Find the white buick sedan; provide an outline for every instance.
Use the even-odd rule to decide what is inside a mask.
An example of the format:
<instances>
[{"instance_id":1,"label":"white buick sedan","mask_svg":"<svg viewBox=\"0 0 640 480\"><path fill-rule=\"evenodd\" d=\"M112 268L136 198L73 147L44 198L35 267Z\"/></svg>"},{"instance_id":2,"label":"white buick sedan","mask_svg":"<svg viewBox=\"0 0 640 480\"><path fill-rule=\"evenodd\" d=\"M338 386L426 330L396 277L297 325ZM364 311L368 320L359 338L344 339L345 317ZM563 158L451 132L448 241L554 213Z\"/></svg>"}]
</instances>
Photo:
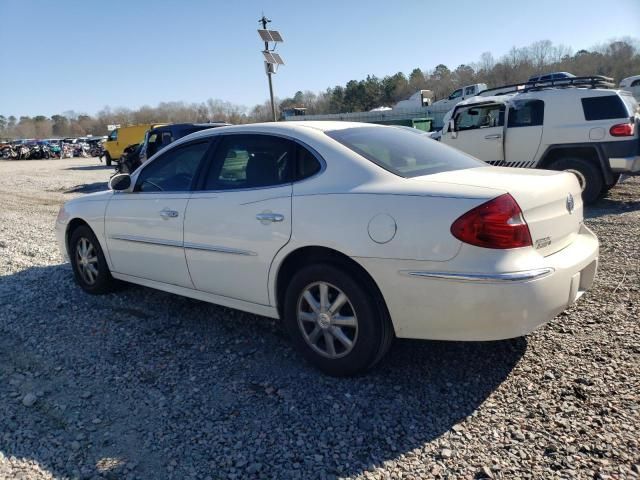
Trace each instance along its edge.
<instances>
[{"instance_id":1,"label":"white buick sedan","mask_svg":"<svg viewBox=\"0 0 640 480\"><path fill-rule=\"evenodd\" d=\"M421 135L393 127L341 122L289 122L224 127L198 132L171 144L130 175L116 175L110 182L111 190L70 200L61 208L56 225L61 250L69 256L77 283L90 294L105 293L122 280L274 318L281 318L296 347L314 366L332 375L350 375L370 368L383 357L394 337L467 341L504 339L527 334L575 302L592 285L598 262L598 238L584 225L580 186L574 174L562 172L493 167Z\"/></svg>"}]
</instances>

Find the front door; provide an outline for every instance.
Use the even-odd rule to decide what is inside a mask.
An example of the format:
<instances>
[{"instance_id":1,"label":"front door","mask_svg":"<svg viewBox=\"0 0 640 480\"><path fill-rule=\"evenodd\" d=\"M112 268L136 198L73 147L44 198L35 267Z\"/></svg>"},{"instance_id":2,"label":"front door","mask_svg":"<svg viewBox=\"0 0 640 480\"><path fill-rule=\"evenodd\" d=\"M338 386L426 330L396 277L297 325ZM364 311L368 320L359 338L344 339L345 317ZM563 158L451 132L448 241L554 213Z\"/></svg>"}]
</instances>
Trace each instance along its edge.
<instances>
[{"instance_id":1,"label":"front door","mask_svg":"<svg viewBox=\"0 0 640 480\"><path fill-rule=\"evenodd\" d=\"M133 193L115 193L108 205L105 217L105 226L108 249L114 272L189 288L193 288L187 267L184 252L183 224L187 205L191 194L192 184L200 165L206 154L209 144L207 139L171 149L146 165L137 176Z\"/></svg>"},{"instance_id":2,"label":"front door","mask_svg":"<svg viewBox=\"0 0 640 480\"><path fill-rule=\"evenodd\" d=\"M291 207L293 163L295 144L287 139L263 134L231 134L221 137L201 191L193 193L188 205L184 225L186 258L191 277L197 289L214 294L269 306L268 285L269 268L276 254L289 240L291 235L292 211Z\"/></svg>"},{"instance_id":3,"label":"front door","mask_svg":"<svg viewBox=\"0 0 640 480\"><path fill-rule=\"evenodd\" d=\"M457 109L454 115L455 132L447 131L443 137L443 142L488 163L495 164L504 160L504 148L503 143L505 106L501 104L486 104L482 105L474 105Z\"/></svg>"},{"instance_id":4,"label":"front door","mask_svg":"<svg viewBox=\"0 0 640 480\"><path fill-rule=\"evenodd\" d=\"M544 118L544 102L541 100L517 100L509 103L507 126L505 142L505 158L507 166L522 167L531 167L537 157L537 153L542 139Z\"/></svg>"}]
</instances>

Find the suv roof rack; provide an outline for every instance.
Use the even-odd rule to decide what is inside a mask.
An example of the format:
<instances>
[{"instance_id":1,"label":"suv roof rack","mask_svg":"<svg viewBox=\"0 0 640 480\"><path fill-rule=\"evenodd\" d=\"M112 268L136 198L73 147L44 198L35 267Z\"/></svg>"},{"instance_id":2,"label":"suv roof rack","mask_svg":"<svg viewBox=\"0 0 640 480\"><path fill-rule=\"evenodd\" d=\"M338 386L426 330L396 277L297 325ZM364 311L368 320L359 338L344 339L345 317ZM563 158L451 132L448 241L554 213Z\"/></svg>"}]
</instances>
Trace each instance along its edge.
<instances>
[{"instance_id":1,"label":"suv roof rack","mask_svg":"<svg viewBox=\"0 0 640 480\"><path fill-rule=\"evenodd\" d=\"M535 91L550 88L582 88L587 87L592 89L597 88L615 88L615 84L613 78L597 75L591 76L572 77L552 80L523 82L523 83L505 85L481 91L478 95L483 97L488 92L501 91L495 95L502 95L512 93L522 93L530 91Z\"/></svg>"}]
</instances>

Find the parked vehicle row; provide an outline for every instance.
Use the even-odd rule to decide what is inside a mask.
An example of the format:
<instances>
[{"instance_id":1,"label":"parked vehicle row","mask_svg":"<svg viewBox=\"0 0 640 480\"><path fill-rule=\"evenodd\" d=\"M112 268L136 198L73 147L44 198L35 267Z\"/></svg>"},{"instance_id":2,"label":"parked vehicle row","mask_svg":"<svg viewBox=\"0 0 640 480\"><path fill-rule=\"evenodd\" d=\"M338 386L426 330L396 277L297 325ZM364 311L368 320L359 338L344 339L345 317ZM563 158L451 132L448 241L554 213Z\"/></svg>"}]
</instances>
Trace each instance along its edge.
<instances>
[{"instance_id":1,"label":"parked vehicle row","mask_svg":"<svg viewBox=\"0 0 640 480\"><path fill-rule=\"evenodd\" d=\"M70 139L26 140L21 140L0 144L0 158L20 160L33 159L65 158L78 157L100 157L103 155L102 140L99 136L98 138Z\"/></svg>"},{"instance_id":2,"label":"parked vehicle row","mask_svg":"<svg viewBox=\"0 0 640 480\"><path fill-rule=\"evenodd\" d=\"M351 375L372 367L384 356L394 337L449 340L492 340L522 336L548 321L578 299L592 285L598 264L598 240L583 222L580 184L574 174L544 170L528 171L493 167L422 135L397 127L345 122L290 122L221 127L194 133L172 143L132 173L116 175L110 181L111 190L73 199L62 206L55 225L60 248L70 259L76 281L88 294L108 293L118 279L270 317L281 318L296 347L314 366L332 375Z\"/></svg>"}]
</instances>

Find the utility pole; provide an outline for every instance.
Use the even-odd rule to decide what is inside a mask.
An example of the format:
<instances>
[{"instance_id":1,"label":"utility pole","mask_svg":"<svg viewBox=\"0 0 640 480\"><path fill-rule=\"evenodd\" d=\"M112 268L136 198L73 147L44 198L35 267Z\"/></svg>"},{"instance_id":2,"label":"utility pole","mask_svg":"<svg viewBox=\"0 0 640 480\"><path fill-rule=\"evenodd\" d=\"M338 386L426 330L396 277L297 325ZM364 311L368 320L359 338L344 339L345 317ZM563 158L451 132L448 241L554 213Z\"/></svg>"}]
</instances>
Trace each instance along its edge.
<instances>
[{"instance_id":1,"label":"utility pole","mask_svg":"<svg viewBox=\"0 0 640 480\"><path fill-rule=\"evenodd\" d=\"M257 31L264 42L264 49L262 52L265 58L265 68L268 79L272 115L274 123L277 121L273 90L272 75L276 73L277 67L279 65L283 65L284 63L278 54L274 52L276 44L283 41L283 40L279 32L267 29L267 24L271 22L271 20L267 18L263 14L259 22L263 28ZM269 42L274 42L274 49L269 48Z\"/></svg>"}]
</instances>

